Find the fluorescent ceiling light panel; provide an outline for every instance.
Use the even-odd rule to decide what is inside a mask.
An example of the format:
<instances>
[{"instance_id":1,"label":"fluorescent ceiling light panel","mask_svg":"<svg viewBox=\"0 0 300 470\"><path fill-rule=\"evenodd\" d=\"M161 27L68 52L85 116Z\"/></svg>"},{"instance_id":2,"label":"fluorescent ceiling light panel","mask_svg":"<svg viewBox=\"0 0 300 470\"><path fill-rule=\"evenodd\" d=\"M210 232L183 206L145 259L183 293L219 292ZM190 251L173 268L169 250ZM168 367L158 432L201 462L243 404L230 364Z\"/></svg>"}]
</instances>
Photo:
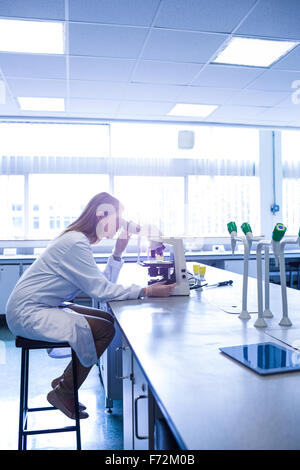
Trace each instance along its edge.
<instances>
[{"instance_id":1,"label":"fluorescent ceiling light panel","mask_svg":"<svg viewBox=\"0 0 300 470\"><path fill-rule=\"evenodd\" d=\"M64 52L64 26L62 22L29 21L21 20L12 20L0 19L0 51L11 52L28 53L63 54Z\"/></svg>"},{"instance_id":2,"label":"fluorescent ceiling light panel","mask_svg":"<svg viewBox=\"0 0 300 470\"><path fill-rule=\"evenodd\" d=\"M65 103L63 98L47 98L27 97L18 97L19 104L22 110L39 111L65 111Z\"/></svg>"},{"instance_id":3,"label":"fluorescent ceiling light panel","mask_svg":"<svg viewBox=\"0 0 300 470\"><path fill-rule=\"evenodd\" d=\"M178 103L180 104L176 104L169 112L168 115L173 116L177 116L200 117L206 117L210 114L216 109L219 107L215 105L188 104Z\"/></svg>"},{"instance_id":4,"label":"fluorescent ceiling light panel","mask_svg":"<svg viewBox=\"0 0 300 470\"><path fill-rule=\"evenodd\" d=\"M217 57L213 62L239 65L265 67L268 67L284 55L298 44L298 42L280 41L257 39L236 37L231 39L231 40L227 46Z\"/></svg>"}]
</instances>

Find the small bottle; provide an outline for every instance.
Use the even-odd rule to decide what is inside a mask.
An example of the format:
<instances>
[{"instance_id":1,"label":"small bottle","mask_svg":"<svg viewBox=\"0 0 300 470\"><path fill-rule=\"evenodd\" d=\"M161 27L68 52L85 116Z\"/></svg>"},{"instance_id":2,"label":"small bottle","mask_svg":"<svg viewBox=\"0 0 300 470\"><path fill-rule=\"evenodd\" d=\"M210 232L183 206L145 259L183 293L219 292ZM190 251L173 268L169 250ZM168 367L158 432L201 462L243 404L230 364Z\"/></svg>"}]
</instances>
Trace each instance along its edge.
<instances>
[{"instance_id":1,"label":"small bottle","mask_svg":"<svg viewBox=\"0 0 300 470\"><path fill-rule=\"evenodd\" d=\"M193 270L194 276L197 281L200 281L200 273L199 269L200 267L199 263L194 263L193 266Z\"/></svg>"},{"instance_id":2,"label":"small bottle","mask_svg":"<svg viewBox=\"0 0 300 470\"><path fill-rule=\"evenodd\" d=\"M206 268L207 267L203 265L199 265L199 271L200 281L205 281Z\"/></svg>"}]
</instances>

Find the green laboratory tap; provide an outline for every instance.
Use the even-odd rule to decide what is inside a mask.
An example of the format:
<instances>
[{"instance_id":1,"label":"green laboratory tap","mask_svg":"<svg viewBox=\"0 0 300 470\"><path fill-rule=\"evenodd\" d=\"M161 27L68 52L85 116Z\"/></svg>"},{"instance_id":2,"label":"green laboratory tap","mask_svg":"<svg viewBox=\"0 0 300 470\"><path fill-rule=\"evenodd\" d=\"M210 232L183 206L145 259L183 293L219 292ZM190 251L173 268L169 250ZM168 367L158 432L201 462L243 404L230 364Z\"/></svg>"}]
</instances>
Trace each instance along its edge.
<instances>
[{"instance_id":1,"label":"green laboratory tap","mask_svg":"<svg viewBox=\"0 0 300 470\"><path fill-rule=\"evenodd\" d=\"M275 265L278 266L278 263L280 251L280 242L284 236L287 229L282 223L277 223L274 228L273 230L272 237L272 245L275 258Z\"/></svg>"},{"instance_id":2,"label":"green laboratory tap","mask_svg":"<svg viewBox=\"0 0 300 470\"><path fill-rule=\"evenodd\" d=\"M233 255L235 250L236 245L237 233L237 228L236 223L231 221L227 225L227 227L231 237L231 241L232 253Z\"/></svg>"},{"instance_id":3,"label":"green laboratory tap","mask_svg":"<svg viewBox=\"0 0 300 470\"><path fill-rule=\"evenodd\" d=\"M233 232L237 233L237 227L235 222L229 222L228 224L227 222L227 227L230 234Z\"/></svg>"},{"instance_id":4,"label":"green laboratory tap","mask_svg":"<svg viewBox=\"0 0 300 470\"><path fill-rule=\"evenodd\" d=\"M250 224L246 222L244 222L241 226L241 228L244 234L246 235L250 233L252 234L252 230Z\"/></svg>"},{"instance_id":5,"label":"green laboratory tap","mask_svg":"<svg viewBox=\"0 0 300 470\"><path fill-rule=\"evenodd\" d=\"M285 234L285 233L287 229L282 223L277 223L274 228L273 231L272 236L272 240L277 241L277 242L281 240ZM299 231L300 233L300 230Z\"/></svg>"}]
</instances>

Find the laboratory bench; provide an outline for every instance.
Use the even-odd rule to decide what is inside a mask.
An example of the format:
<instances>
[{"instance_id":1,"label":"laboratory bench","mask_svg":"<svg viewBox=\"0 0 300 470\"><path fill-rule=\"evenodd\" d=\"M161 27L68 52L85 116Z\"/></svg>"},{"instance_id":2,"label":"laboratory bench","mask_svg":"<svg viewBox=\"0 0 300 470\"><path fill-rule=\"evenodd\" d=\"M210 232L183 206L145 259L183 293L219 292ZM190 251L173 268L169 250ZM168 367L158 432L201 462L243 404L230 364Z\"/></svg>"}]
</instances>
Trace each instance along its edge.
<instances>
[{"instance_id":1,"label":"laboratory bench","mask_svg":"<svg viewBox=\"0 0 300 470\"><path fill-rule=\"evenodd\" d=\"M241 307L242 287L242 275L208 267L206 277L209 284L231 279L233 286L194 290L187 296L109 302L109 308L114 317L122 342L116 349L115 353L122 366L117 368L123 390L124 449L156 449L162 432L160 426L167 430L167 441L174 443L167 448L198 449L300 449L300 372L293 372L262 376L223 354L219 348L223 347L268 342L290 345L296 340L300 341L300 330L299 291L288 288L289 314L294 326L287 329L278 326L281 315L281 288L273 283L270 287L272 319L267 319L268 327L258 329L253 326L258 313L253 313L248 321L239 319L237 313L232 313L232 307ZM123 267L120 281L127 284L133 282L143 285L147 277L146 269L129 263ZM249 278L249 305L257 310L257 287L255 279ZM300 362L300 353L295 352L296 360Z\"/></svg>"},{"instance_id":2,"label":"laboratory bench","mask_svg":"<svg viewBox=\"0 0 300 470\"><path fill-rule=\"evenodd\" d=\"M30 254L2 255L0 257L0 316L4 314L7 300L14 286L24 271L34 262L38 255ZM189 251L185 253L187 261L199 262L207 265L241 274L243 271L243 252L237 251L234 255L230 252L226 251ZM300 290L300 250L290 250L285 253L286 261L286 267L287 285ZM279 268L275 266L274 257L271 252L270 257L270 280L275 283L280 283ZM249 276L256 277L256 254L253 250L250 255L249 260ZM106 263L109 256L109 253L95 253L93 257L102 270L101 265ZM137 258L137 253L124 253L124 261L130 263L135 263ZM80 301L90 303L90 299L86 296L81 296Z\"/></svg>"}]
</instances>

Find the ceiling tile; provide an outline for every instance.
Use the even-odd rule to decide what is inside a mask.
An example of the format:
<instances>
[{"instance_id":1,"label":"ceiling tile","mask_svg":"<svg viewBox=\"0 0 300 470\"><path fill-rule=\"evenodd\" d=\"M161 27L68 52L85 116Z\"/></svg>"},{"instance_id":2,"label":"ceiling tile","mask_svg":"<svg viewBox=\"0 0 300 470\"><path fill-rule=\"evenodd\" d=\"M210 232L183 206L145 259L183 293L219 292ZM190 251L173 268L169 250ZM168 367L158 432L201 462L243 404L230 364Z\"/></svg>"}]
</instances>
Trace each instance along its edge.
<instances>
[{"instance_id":1,"label":"ceiling tile","mask_svg":"<svg viewBox=\"0 0 300 470\"><path fill-rule=\"evenodd\" d=\"M175 103L215 104L220 107L206 119L185 117L179 119L185 122L209 122L272 125L300 125L300 105L292 101L293 94L300 95L292 85L294 81L300 82L300 44L270 68L246 67L212 63L206 65L226 41L232 32L236 35L300 41L300 0L109 0L0 0L0 17L65 21L65 12L70 20L66 30L69 34L68 56L39 54L0 53L0 115L91 117L107 119L117 116L125 119L175 121L180 118L166 115ZM67 97L65 113L33 112L21 111L16 101L17 96ZM1 82L2 74L8 86L5 95L5 103L1 103Z\"/></svg>"},{"instance_id":2,"label":"ceiling tile","mask_svg":"<svg viewBox=\"0 0 300 470\"><path fill-rule=\"evenodd\" d=\"M236 90L230 89L208 87L186 86L178 97L178 102L182 103L201 104L223 104L230 103L232 98L237 92Z\"/></svg>"},{"instance_id":3,"label":"ceiling tile","mask_svg":"<svg viewBox=\"0 0 300 470\"><path fill-rule=\"evenodd\" d=\"M135 62L134 60L128 59L119 59L97 58L74 57L70 57L69 61L70 65L70 77L71 79L107 81L107 80L118 81L128 81L131 75ZM0 67L1 65L1 58L0 60Z\"/></svg>"},{"instance_id":4,"label":"ceiling tile","mask_svg":"<svg viewBox=\"0 0 300 470\"><path fill-rule=\"evenodd\" d=\"M188 62L205 63L213 56L221 45L227 38L228 36L220 34L208 34L195 32L181 31L175 31L159 29L155 29L151 31L141 58L145 59L149 59L167 61Z\"/></svg>"},{"instance_id":5,"label":"ceiling tile","mask_svg":"<svg viewBox=\"0 0 300 470\"><path fill-rule=\"evenodd\" d=\"M8 17L40 19L46 19L65 20L65 0L25 0L0 0L0 15L3 17Z\"/></svg>"},{"instance_id":6,"label":"ceiling tile","mask_svg":"<svg viewBox=\"0 0 300 470\"><path fill-rule=\"evenodd\" d=\"M81 118L85 119L88 118L107 121L115 118L115 114L114 112L110 112L106 113L102 112L100 114L96 112L86 112L88 111L82 112L78 112L72 111L66 113L66 117L68 117L72 119L75 118Z\"/></svg>"},{"instance_id":7,"label":"ceiling tile","mask_svg":"<svg viewBox=\"0 0 300 470\"><path fill-rule=\"evenodd\" d=\"M15 112L19 109L18 108L16 101L12 96L10 92L3 81L0 81L0 114L4 114L9 111L11 110Z\"/></svg>"},{"instance_id":8,"label":"ceiling tile","mask_svg":"<svg viewBox=\"0 0 300 470\"><path fill-rule=\"evenodd\" d=\"M181 92L185 87L184 86L176 85L153 84L143 83L131 83L127 85L125 96L125 100L158 101L174 101Z\"/></svg>"},{"instance_id":9,"label":"ceiling tile","mask_svg":"<svg viewBox=\"0 0 300 470\"><path fill-rule=\"evenodd\" d=\"M137 114L146 115L165 115L172 109L173 105L172 103L155 102L145 101L125 101L121 103L117 113L126 114L132 114L139 115Z\"/></svg>"},{"instance_id":10,"label":"ceiling tile","mask_svg":"<svg viewBox=\"0 0 300 470\"><path fill-rule=\"evenodd\" d=\"M104 57L136 58L141 50L148 29L143 27L111 26L107 26L92 24L69 23L69 51L71 55L80 55Z\"/></svg>"},{"instance_id":11,"label":"ceiling tile","mask_svg":"<svg viewBox=\"0 0 300 470\"><path fill-rule=\"evenodd\" d=\"M230 32L237 26L244 16L254 4L256 0L209 0L164 0L156 21L154 26L173 28L205 31L226 32Z\"/></svg>"},{"instance_id":12,"label":"ceiling tile","mask_svg":"<svg viewBox=\"0 0 300 470\"><path fill-rule=\"evenodd\" d=\"M272 69L276 69L295 70L300 71L300 46L295 47L293 50L272 66Z\"/></svg>"},{"instance_id":13,"label":"ceiling tile","mask_svg":"<svg viewBox=\"0 0 300 470\"><path fill-rule=\"evenodd\" d=\"M272 106L276 105L286 97L288 93L282 92L273 92L254 90L241 90L233 94L228 104L236 105L262 106Z\"/></svg>"},{"instance_id":14,"label":"ceiling tile","mask_svg":"<svg viewBox=\"0 0 300 470\"><path fill-rule=\"evenodd\" d=\"M64 111L33 111L23 110L19 108L18 115L23 116L28 116L41 117L39 116L46 117L61 117L65 118L66 116L66 112Z\"/></svg>"},{"instance_id":15,"label":"ceiling tile","mask_svg":"<svg viewBox=\"0 0 300 470\"><path fill-rule=\"evenodd\" d=\"M8 96L8 90L6 84L3 79L0 78L0 104L6 104Z\"/></svg>"},{"instance_id":16,"label":"ceiling tile","mask_svg":"<svg viewBox=\"0 0 300 470\"><path fill-rule=\"evenodd\" d=\"M276 103L276 108L295 108L295 106L298 107L299 114L300 116L300 92L298 87L298 90L293 90L293 92L286 94L286 98L281 101L277 104Z\"/></svg>"},{"instance_id":17,"label":"ceiling tile","mask_svg":"<svg viewBox=\"0 0 300 470\"><path fill-rule=\"evenodd\" d=\"M51 78L66 79L66 58L62 56L35 54L4 53L3 53L0 53L0 68L6 76L28 78Z\"/></svg>"},{"instance_id":18,"label":"ceiling tile","mask_svg":"<svg viewBox=\"0 0 300 470\"><path fill-rule=\"evenodd\" d=\"M295 39L300 39L300 2L297 0L261 0L256 6L236 32L236 34L251 35L274 38Z\"/></svg>"},{"instance_id":19,"label":"ceiling tile","mask_svg":"<svg viewBox=\"0 0 300 470\"><path fill-rule=\"evenodd\" d=\"M291 121L287 121L275 120L276 119L271 120L267 120L257 119L254 123L255 125L259 126L270 126L275 128L279 126L283 126L282 127L293 125Z\"/></svg>"},{"instance_id":20,"label":"ceiling tile","mask_svg":"<svg viewBox=\"0 0 300 470\"><path fill-rule=\"evenodd\" d=\"M67 112L81 112L94 113L101 116L102 113L114 113L117 109L119 102L117 101L108 100L82 99L72 98L68 100L67 107Z\"/></svg>"},{"instance_id":21,"label":"ceiling tile","mask_svg":"<svg viewBox=\"0 0 300 470\"><path fill-rule=\"evenodd\" d=\"M8 80L8 84L14 96L35 97L66 97L66 80L62 80L34 79L24 79L10 78Z\"/></svg>"},{"instance_id":22,"label":"ceiling tile","mask_svg":"<svg viewBox=\"0 0 300 470\"><path fill-rule=\"evenodd\" d=\"M300 79L299 73L295 72L275 70L267 70L260 76L251 83L248 87L250 89L270 91L276 91L291 92L293 91L292 86L293 82Z\"/></svg>"},{"instance_id":23,"label":"ceiling tile","mask_svg":"<svg viewBox=\"0 0 300 470\"><path fill-rule=\"evenodd\" d=\"M139 63L132 78L133 81L141 82L154 83L177 84L187 84L194 78L201 68L201 64L163 62L155 61L148 61L144 60Z\"/></svg>"},{"instance_id":24,"label":"ceiling tile","mask_svg":"<svg viewBox=\"0 0 300 470\"><path fill-rule=\"evenodd\" d=\"M264 69L252 67L248 67L228 66L217 64L210 64L203 69L197 78L193 83L193 85L214 87L225 88L243 88L257 77L263 73Z\"/></svg>"},{"instance_id":25,"label":"ceiling tile","mask_svg":"<svg viewBox=\"0 0 300 470\"><path fill-rule=\"evenodd\" d=\"M262 119L271 120L292 121L299 120L300 122L300 106L295 106L292 108L284 108L274 107L270 109L265 111L260 117Z\"/></svg>"},{"instance_id":26,"label":"ceiling tile","mask_svg":"<svg viewBox=\"0 0 300 470\"><path fill-rule=\"evenodd\" d=\"M133 0L69 0L69 17L71 21L82 21L102 23L115 24L137 25L146 26L150 25L154 16L156 10L159 4L160 0L146 0L148 1Z\"/></svg>"},{"instance_id":27,"label":"ceiling tile","mask_svg":"<svg viewBox=\"0 0 300 470\"><path fill-rule=\"evenodd\" d=\"M125 82L108 82L92 81L70 80L69 85L69 92L71 97L78 98L102 99L113 100L119 100L124 99L124 97L126 86Z\"/></svg>"},{"instance_id":28,"label":"ceiling tile","mask_svg":"<svg viewBox=\"0 0 300 470\"><path fill-rule=\"evenodd\" d=\"M252 119L262 115L268 108L263 107L247 106L234 106L224 105L215 110L210 116L209 114L209 120L214 119Z\"/></svg>"}]
</instances>

